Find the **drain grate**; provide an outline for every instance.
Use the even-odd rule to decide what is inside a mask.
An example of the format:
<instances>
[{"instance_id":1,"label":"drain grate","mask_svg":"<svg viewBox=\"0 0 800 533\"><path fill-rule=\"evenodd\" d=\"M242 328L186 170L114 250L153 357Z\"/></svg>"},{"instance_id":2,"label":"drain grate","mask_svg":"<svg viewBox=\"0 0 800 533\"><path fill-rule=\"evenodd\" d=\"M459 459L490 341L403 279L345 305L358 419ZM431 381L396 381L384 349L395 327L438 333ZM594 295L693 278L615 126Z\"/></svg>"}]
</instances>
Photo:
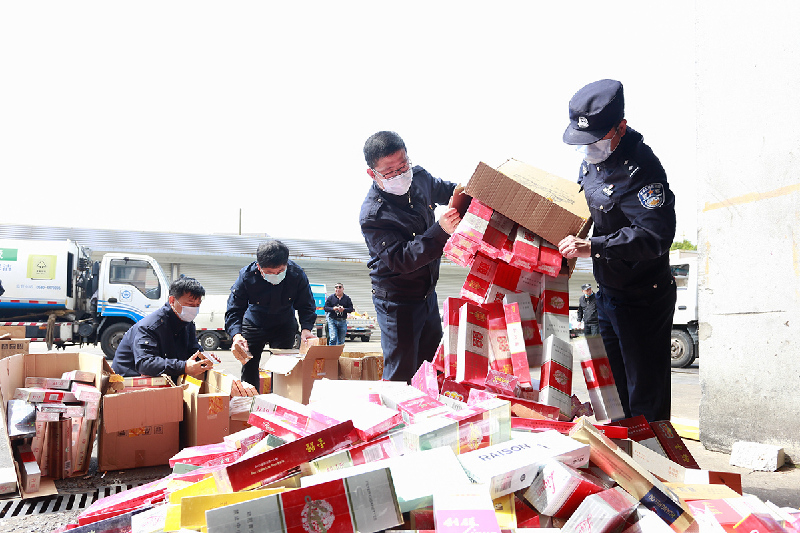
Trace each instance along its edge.
<instances>
[{"instance_id":1,"label":"drain grate","mask_svg":"<svg viewBox=\"0 0 800 533\"><path fill-rule=\"evenodd\" d=\"M30 515L36 515L83 509L88 507L98 500L137 486L140 484L129 484L125 485L111 485L100 487L93 491L82 493L65 493L27 499L17 499L0 502L0 518L14 517Z\"/></svg>"}]
</instances>

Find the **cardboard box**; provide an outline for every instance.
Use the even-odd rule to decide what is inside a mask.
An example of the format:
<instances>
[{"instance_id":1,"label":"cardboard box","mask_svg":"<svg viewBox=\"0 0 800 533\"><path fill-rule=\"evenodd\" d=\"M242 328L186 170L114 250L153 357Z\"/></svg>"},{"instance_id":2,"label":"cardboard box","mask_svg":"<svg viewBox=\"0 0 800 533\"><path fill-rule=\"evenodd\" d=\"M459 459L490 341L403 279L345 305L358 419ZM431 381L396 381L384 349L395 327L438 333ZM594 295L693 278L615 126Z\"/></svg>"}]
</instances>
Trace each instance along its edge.
<instances>
[{"instance_id":1,"label":"cardboard box","mask_svg":"<svg viewBox=\"0 0 800 533\"><path fill-rule=\"evenodd\" d=\"M183 419L180 427L182 447L194 446L217 443L222 441L226 435L230 434L230 404L231 392L235 378L224 373L212 369L206 372L202 381L188 376L182 376L178 382L183 392Z\"/></svg>"},{"instance_id":2,"label":"cardboard box","mask_svg":"<svg viewBox=\"0 0 800 533\"><path fill-rule=\"evenodd\" d=\"M102 402L102 421L99 442L98 462L100 470L116 470L168 464L170 458L180 451L180 423L184 418L183 389L177 386L170 386L104 395Z\"/></svg>"},{"instance_id":3,"label":"cardboard box","mask_svg":"<svg viewBox=\"0 0 800 533\"><path fill-rule=\"evenodd\" d=\"M272 382L273 392L285 397L304 404L308 404L311 391L314 381L321 379L337 380L339 375L339 361L344 349L344 345L336 346L311 346L303 356L296 350L273 350L274 354L265 362L261 363L264 370L272 373Z\"/></svg>"},{"instance_id":4,"label":"cardboard box","mask_svg":"<svg viewBox=\"0 0 800 533\"><path fill-rule=\"evenodd\" d=\"M61 377L64 372L75 370L82 370L95 373L94 385L102 390L104 375L108 376L113 372L104 357L95 354L62 352L63 353L31 354L20 354L0 359L0 392L3 398L12 398L15 390L24 386L25 378L30 376L53 377ZM10 447L6 450L0 443L0 469L7 466L3 456L10 462L10 466L14 468L13 458ZM95 420L91 425L87 442L87 454L91 457L91 450L97 429L97 424ZM76 476L85 474L90 466L87 461L82 469L73 468L70 476ZM1 443L6 433L5 428L0 438ZM7 427L4 409L3 426ZM35 494L29 494L25 496L35 496Z\"/></svg>"},{"instance_id":5,"label":"cardboard box","mask_svg":"<svg viewBox=\"0 0 800 533\"><path fill-rule=\"evenodd\" d=\"M26 326L18 326L0 325L0 337L4 334L9 334L11 339L26 339Z\"/></svg>"},{"instance_id":6,"label":"cardboard box","mask_svg":"<svg viewBox=\"0 0 800 533\"><path fill-rule=\"evenodd\" d=\"M576 182L559 177L516 160L510 158L496 170L481 162L465 187L465 192L473 197L550 242L556 244L567 235L575 235L581 238L587 236L591 225L590 213L580 186Z\"/></svg>"},{"instance_id":7,"label":"cardboard box","mask_svg":"<svg viewBox=\"0 0 800 533\"><path fill-rule=\"evenodd\" d=\"M0 359L18 354L29 354L29 346L30 340L26 339L12 338L13 339L0 340Z\"/></svg>"},{"instance_id":8,"label":"cardboard box","mask_svg":"<svg viewBox=\"0 0 800 533\"><path fill-rule=\"evenodd\" d=\"M339 359L339 380L381 380L383 373L383 356L382 352L344 352Z\"/></svg>"}]
</instances>

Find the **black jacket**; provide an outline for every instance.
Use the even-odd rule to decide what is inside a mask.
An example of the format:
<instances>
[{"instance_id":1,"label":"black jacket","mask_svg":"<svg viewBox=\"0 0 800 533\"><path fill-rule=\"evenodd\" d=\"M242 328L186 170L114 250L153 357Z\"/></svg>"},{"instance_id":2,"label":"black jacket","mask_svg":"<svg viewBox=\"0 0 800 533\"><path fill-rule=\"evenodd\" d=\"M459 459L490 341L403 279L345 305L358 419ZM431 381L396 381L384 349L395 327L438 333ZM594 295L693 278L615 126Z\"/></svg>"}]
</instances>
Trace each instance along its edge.
<instances>
[{"instance_id":1,"label":"black jacket","mask_svg":"<svg viewBox=\"0 0 800 533\"><path fill-rule=\"evenodd\" d=\"M328 316L329 317L335 319L347 319L347 314L354 311L353 303L349 296L343 293L342 298L338 298L335 293L328 296L324 305L324 309ZM344 310L343 312L336 311L332 308L339 305L343 306Z\"/></svg>"},{"instance_id":2,"label":"black jacket","mask_svg":"<svg viewBox=\"0 0 800 533\"><path fill-rule=\"evenodd\" d=\"M595 294L593 293L587 297L584 293L579 299L577 314L577 320L583 322L586 324L599 324Z\"/></svg>"},{"instance_id":3,"label":"black jacket","mask_svg":"<svg viewBox=\"0 0 800 533\"><path fill-rule=\"evenodd\" d=\"M371 258L368 264L374 294L382 299L401 301L420 301L434 291L439 275L439 266L444 247L449 237L436 220L434 210L438 205L446 205L452 195L456 184L433 177L421 167L415 166L413 170L413 181L407 194L402 196L393 195L382 191L374 182L362 204L359 221Z\"/></svg>"},{"instance_id":4,"label":"black jacket","mask_svg":"<svg viewBox=\"0 0 800 533\"><path fill-rule=\"evenodd\" d=\"M264 279L255 261L241 270L238 278L231 288L231 293L228 299L225 320L226 330L231 337L242 332L242 325L245 320L257 327L269 327L287 324L296 327L295 310L299 317L301 329L312 330L316 319L316 307L308 279L303 269L291 260L288 260L285 278L276 286Z\"/></svg>"},{"instance_id":5,"label":"black jacket","mask_svg":"<svg viewBox=\"0 0 800 533\"><path fill-rule=\"evenodd\" d=\"M676 223L674 206L675 198L669 187L665 172L660 162L638 132L628 128L619 145L607 160L598 164L582 163L578 182L583 186L594 224L591 240L591 253L595 278L600 286L618 290L631 290L660 282L670 277L669 250L674 238Z\"/></svg>"},{"instance_id":6,"label":"black jacket","mask_svg":"<svg viewBox=\"0 0 800 533\"><path fill-rule=\"evenodd\" d=\"M158 376L165 374L175 378L185 373L185 361L198 351L202 351L196 337L195 323L182 321L167 302L163 307L141 319L125 333L116 351L112 365L114 372L125 377L146 376Z\"/></svg>"}]
</instances>

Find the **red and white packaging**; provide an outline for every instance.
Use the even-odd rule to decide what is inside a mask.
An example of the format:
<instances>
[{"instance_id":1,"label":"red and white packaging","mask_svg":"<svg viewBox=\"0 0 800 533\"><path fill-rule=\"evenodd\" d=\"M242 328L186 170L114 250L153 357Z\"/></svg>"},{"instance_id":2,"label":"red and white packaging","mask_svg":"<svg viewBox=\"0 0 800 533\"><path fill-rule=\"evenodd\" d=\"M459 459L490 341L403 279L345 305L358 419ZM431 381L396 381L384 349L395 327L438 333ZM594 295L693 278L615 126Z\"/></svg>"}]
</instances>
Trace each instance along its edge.
<instances>
[{"instance_id":1,"label":"red and white packaging","mask_svg":"<svg viewBox=\"0 0 800 533\"><path fill-rule=\"evenodd\" d=\"M41 476L41 471L29 444L22 443L17 448L19 471L22 483L22 488L24 492L31 493L39 491Z\"/></svg>"},{"instance_id":2,"label":"red and white packaging","mask_svg":"<svg viewBox=\"0 0 800 533\"><path fill-rule=\"evenodd\" d=\"M462 218L454 233L462 236L479 245L483 240L484 236L489 224L493 210L489 207L477 200L473 198L467 211Z\"/></svg>"},{"instance_id":3,"label":"red and white packaging","mask_svg":"<svg viewBox=\"0 0 800 533\"><path fill-rule=\"evenodd\" d=\"M79 370L73 370L62 373L61 378L71 381L76 381L91 384L95 382L95 373L87 371Z\"/></svg>"},{"instance_id":4,"label":"red and white packaging","mask_svg":"<svg viewBox=\"0 0 800 533\"><path fill-rule=\"evenodd\" d=\"M409 399L397 404L397 410L401 413L404 424L411 424L416 423L428 418L442 415L451 411L445 404L422 393L420 397Z\"/></svg>"},{"instance_id":5,"label":"red and white packaging","mask_svg":"<svg viewBox=\"0 0 800 533\"><path fill-rule=\"evenodd\" d=\"M538 266L547 266L560 269L563 260L562 256L559 252L557 246L541 238L540 242L540 246L538 262Z\"/></svg>"},{"instance_id":6,"label":"red and white packaging","mask_svg":"<svg viewBox=\"0 0 800 533\"><path fill-rule=\"evenodd\" d=\"M231 464L240 458L244 452L238 448L232 450L225 442L188 447L183 449L169 459L169 466L174 468L175 464L183 464L199 466L206 466L226 464Z\"/></svg>"},{"instance_id":7,"label":"red and white packaging","mask_svg":"<svg viewBox=\"0 0 800 533\"><path fill-rule=\"evenodd\" d=\"M295 441L289 442L272 449L223 467L213 472L218 492L230 493L239 491L269 483L285 476L288 471L305 463L353 444L359 438L351 421L347 421Z\"/></svg>"},{"instance_id":8,"label":"red and white packaging","mask_svg":"<svg viewBox=\"0 0 800 533\"><path fill-rule=\"evenodd\" d=\"M576 422L566 421L561 421L546 419L538 419L515 417L511 420L511 428L520 431L530 431L535 432L549 430L555 430L565 435L569 435L572 428L576 426ZM599 431L611 439L625 439L628 433L626 428L621 426L601 425L593 425Z\"/></svg>"},{"instance_id":9,"label":"red and white packaging","mask_svg":"<svg viewBox=\"0 0 800 533\"><path fill-rule=\"evenodd\" d=\"M603 423L624 418L624 413L601 336L582 337L573 343L573 351L580 361L595 418L598 422Z\"/></svg>"},{"instance_id":10,"label":"red and white packaging","mask_svg":"<svg viewBox=\"0 0 800 533\"><path fill-rule=\"evenodd\" d=\"M67 401L64 399L67 392L63 390L59 390L28 387L17 388L12 398L16 400L24 400L31 403L57 403Z\"/></svg>"},{"instance_id":11,"label":"red and white packaging","mask_svg":"<svg viewBox=\"0 0 800 533\"><path fill-rule=\"evenodd\" d=\"M84 412L83 417L88 420L96 420L99 418L100 400L94 401L84 401Z\"/></svg>"},{"instance_id":12,"label":"red and white packaging","mask_svg":"<svg viewBox=\"0 0 800 533\"><path fill-rule=\"evenodd\" d=\"M486 376L485 385L488 390L502 395L518 397L520 389L519 382L519 378L513 375L491 369L490 369Z\"/></svg>"},{"instance_id":13,"label":"red and white packaging","mask_svg":"<svg viewBox=\"0 0 800 533\"><path fill-rule=\"evenodd\" d=\"M70 380L61 378L45 378L44 388L50 389L63 390L70 390Z\"/></svg>"},{"instance_id":14,"label":"red and white packaging","mask_svg":"<svg viewBox=\"0 0 800 533\"><path fill-rule=\"evenodd\" d=\"M75 397L79 401L99 401L102 395L101 391L94 386L78 382L72 382L71 390Z\"/></svg>"},{"instance_id":15,"label":"red and white packaging","mask_svg":"<svg viewBox=\"0 0 800 533\"><path fill-rule=\"evenodd\" d=\"M513 242L511 259L507 262L511 265L526 271L533 271L538 264L539 260L539 250L541 241L540 237L531 231L521 226L517 226L515 238Z\"/></svg>"},{"instance_id":16,"label":"red and white packaging","mask_svg":"<svg viewBox=\"0 0 800 533\"><path fill-rule=\"evenodd\" d=\"M483 304L482 307L486 309L489 339L489 368L507 374L513 374L513 368L511 354L508 342L508 335L506 325L504 310L502 302L496 303Z\"/></svg>"},{"instance_id":17,"label":"red and white packaging","mask_svg":"<svg viewBox=\"0 0 800 533\"><path fill-rule=\"evenodd\" d=\"M686 468L699 470L700 467L686 446L681 438L677 433L669 420L654 421L649 424L667 457L674 462Z\"/></svg>"},{"instance_id":18,"label":"red and white packaging","mask_svg":"<svg viewBox=\"0 0 800 533\"><path fill-rule=\"evenodd\" d=\"M347 450L352 463L355 466L367 463L374 462L402 455L404 448L398 449L397 441L391 433L362 443L354 444Z\"/></svg>"},{"instance_id":19,"label":"red and white packaging","mask_svg":"<svg viewBox=\"0 0 800 533\"><path fill-rule=\"evenodd\" d=\"M81 471L86 464L87 458L91 443L89 441L91 434L92 420L85 418L76 418L72 419L73 437L72 453L73 461L73 471Z\"/></svg>"},{"instance_id":20,"label":"red and white packaging","mask_svg":"<svg viewBox=\"0 0 800 533\"><path fill-rule=\"evenodd\" d=\"M456 381L464 382L465 381L482 385L489 367L488 315L482 307L468 302L462 306L459 312L459 320L457 354Z\"/></svg>"},{"instance_id":21,"label":"red and white packaging","mask_svg":"<svg viewBox=\"0 0 800 533\"><path fill-rule=\"evenodd\" d=\"M457 365L457 348L458 340L459 310L467 301L466 299L456 298L445 298L443 305L443 337L442 341L444 352L444 372L445 378L455 378Z\"/></svg>"},{"instance_id":22,"label":"red and white packaging","mask_svg":"<svg viewBox=\"0 0 800 533\"><path fill-rule=\"evenodd\" d=\"M529 293L521 292L507 295L504 301L505 304L519 303L519 319L521 324L526 356L526 363L527 367L538 367L542 365L543 361L543 344L539 326L536 320L536 315L537 299Z\"/></svg>"},{"instance_id":23,"label":"red and white packaging","mask_svg":"<svg viewBox=\"0 0 800 533\"><path fill-rule=\"evenodd\" d=\"M461 297L477 303L484 303L486 295L494 277L498 265L498 261L479 252L476 255L461 290Z\"/></svg>"},{"instance_id":24,"label":"red and white packaging","mask_svg":"<svg viewBox=\"0 0 800 533\"><path fill-rule=\"evenodd\" d=\"M570 419L572 412L572 377L573 357L571 344L551 335L544 341L544 362L541 368L539 402L557 407L565 418Z\"/></svg>"},{"instance_id":25,"label":"red and white packaging","mask_svg":"<svg viewBox=\"0 0 800 533\"><path fill-rule=\"evenodd\" d=\"M510 249L509 240L515 228L514 222L497 211L492 211L489 223L482 240L481 247L490 257L501 258L504 256L504 250Z\"/></svg>"},{"instance_id":26,"label":"red and white packaging","mask_svg":"<svg viewBox=\"0 0 800 533\"><path fill-rule=\"evenodd\" d=\"M562 533L606 533L614 530L623 524L638 505L638 501L620 487L616 487L586 497L562 528Z\"/></svg>"},{"instance_id":27,"label":"red and white packaging","mask_svg":"<svg viewBox=\"0 0 800 533\"><path fill-rule=\"evenodd\" d=\"M664 457L668 456L661 445L649 423L643 415L638 416L615 421L615 425L622 426L628 428L628 439L635 441Z\"/></svg>"},{"instance_id":28,"label":"red and white packaging","mask_svg":"<svg viewBox=\"0 0 800 533\"><path fill-rule=\"evenodd\" d=\"M321 420L314 416L310 408L305 405L274 393L255 396L247 423L285 440L294 440L310 435L336 423L330 420Z\"/></svg>"},{"instance_id":29,"label":"red and white packaging","mask_svg":"<svg viewBox=\"0 0 800 533\"><path fill-rule=\"evenodd\" d=\"M450 237L446 243L443 252L445 256L458 265L469 268L472 264L475 256L480 248L478 244L455 231Z\"/></svg>"},{"instance_id":30,"label":"red and white packaging","mask_svg":"<svg viewBox=\"0 0 800 533\"><path fill-rule=\"evenodd\" d=\"M672 529L655 513L643 505L640 504L629 517L621 533L672 533Z\"/></svg>"},{"instance_id":31,"label":"red and white packaging","mask_svg":"<svg viewBox=\"0 0 800 533\"><path fill-rule=\"evenodd\" d=\"M232 450L241 449L245 452L254 446L258 442L266 437L266 431L254 426L249 426L249 427L223 437L223 442Z\"/></svg>"},{"instance_id":32,"label":"red and white packaging","mask_svg":"<svg viewBox=\"0 0 800 533\"><path fill-rule=\"evenodd\" d=\"M458 423L458 448L457 453L467 453L479 449L487 447L494 443L499 442L497 435L493 435L493 430L489 412L485 409L475 406L470 407L453 413L446 414L445 417L450 420Z\"/></svg>"},{"instance_id":33,"label":"red and white packaging","mask_svg":"<svg viewBox=\"0 0 800 533\"><path fill-rule=\"evenodd\" d=\"M351 419L361 441L369 441L393 428L403 422L403 417L397 410L373 403L345 398L338 400L329 400L310 404L309 407L314 417L340 422Z\"/></svg>"},{"instance_id":34,"label":"red and white packaging","mask_svg":"<svg viewBox=\"0 0 800 533\"><path fill-rule=\"evenodd\" d=\"M548 277L544 280L542 295L539 304L541 316L540 325L541 337L545 339L552 334L566 342L570 342L569 331L569 290L567 274L561 274L556 277Z\"/></svg>"},{"instance_id":35,"label":"red and white packaging","mask_svg":"<svg viewBox=\"0 0 800 533\"><path fill-rule=\"evenodd\" d=\"M468 485L453 486L438 491L433 494L433 506L435 531L439 533L468 533L472 532L491 533L500 533L501 529L497 517L494 504L485 487L468 484Z\"/></svg>"},{"instance_id":36,"label":"red and white packaging","mask_svg":"<svg viewBox=\"0 0 800 533\"><path fill-rule=\"evenodd\" d=\"M525 292L534 296L538 299L541 294L544 277L541 273L524 271L517 267L505 263L499 262L492 282L493 284L504 288L509 292Z\"/></svg>"},{"instance_id":37,"label":"red and white packaging","mask_svg":"<svg viewBox=\"0 0 800 533\"><path fill-rule=\"evenodd\" d=\"M424 360L420 367L412 378L411 385L434 399L438 398L439 392L436 369L434 368L433 364Z\"/></svg>"},{"instance_id":38,"label":"red and white packaging","mask_svg":"<svg viewBox=\"0 0 800 533\"><path fill-rule=\"evenodd\" d=\"M466 404L469 398L470 393L472 389L449 378L445 378L441 387L440 395L457 401Z\"/></svg>"},{"instance_id":39,"label":"red and white packaging","mask_svg":"<svg viewBox=\"0 0 800 533\"><path fill-rule=\"evenodd\" d=\"M513 374L519 378L522 385L526 385L531 384L530 367L525 341L526 330L531 326L523 321L521 314L521 302L511 302L503 305L504 313L506 321L506 329L508 336L508 344L511 357Z\"/></svg>"},{"instance_id":40,"label":"red and white packaging","mask_svg":"<svg viewBox=\"0 0 800 533\"><path fill-rule=\"evenodd\" d=\"M555 460L549 459L541 464L530 486L523 492L523 498L527 501L542 514L559 518L569 518L586 497L606 490L611 487L595 476L578 470Z\"/></svg>"}]
</instances>

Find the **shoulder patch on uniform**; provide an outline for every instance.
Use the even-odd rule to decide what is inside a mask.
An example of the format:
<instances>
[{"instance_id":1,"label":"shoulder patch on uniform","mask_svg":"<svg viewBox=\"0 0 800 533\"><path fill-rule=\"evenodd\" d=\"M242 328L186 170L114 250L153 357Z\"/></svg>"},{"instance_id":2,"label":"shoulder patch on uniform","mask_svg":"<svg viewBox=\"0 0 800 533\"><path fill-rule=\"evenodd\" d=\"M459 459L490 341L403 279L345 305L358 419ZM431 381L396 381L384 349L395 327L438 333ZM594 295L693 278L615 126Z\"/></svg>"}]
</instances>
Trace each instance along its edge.
<instances>
[{"instance_id":1,"label":"shoulder patch on uniform","mask_svg":"<svg viewBox=\"0 0 800 533\"><path fill-rule=\"evenodd\" d=\"M653 209L661 207L664 203L665 197L663 184L659 183L653 183L641 188L638 193L638 197L643 207L647 209Z\"/></svg>"}]
</instances>

